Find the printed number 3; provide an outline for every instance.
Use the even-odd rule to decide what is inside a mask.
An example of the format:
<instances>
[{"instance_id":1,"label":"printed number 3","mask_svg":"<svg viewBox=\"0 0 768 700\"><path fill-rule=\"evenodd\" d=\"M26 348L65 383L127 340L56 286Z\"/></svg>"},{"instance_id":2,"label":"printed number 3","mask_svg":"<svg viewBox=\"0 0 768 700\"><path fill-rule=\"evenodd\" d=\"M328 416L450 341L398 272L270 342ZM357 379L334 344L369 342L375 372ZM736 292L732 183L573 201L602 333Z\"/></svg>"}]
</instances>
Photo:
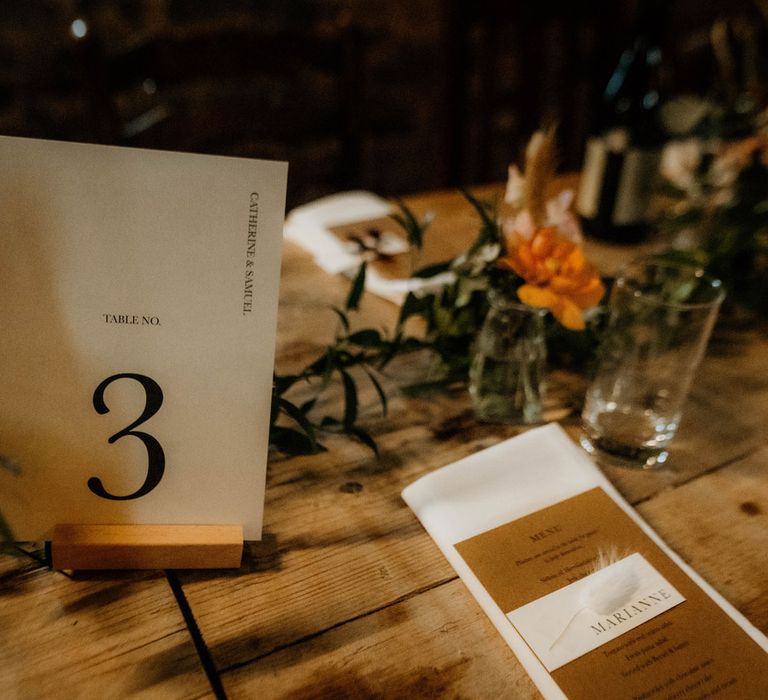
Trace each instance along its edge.
<instances>
[{"instance_id":1,"label":"printed number 3","mask_svg":"<svg viewBox=\"0 0 768 700\"><path fill-rule=\"evenodd\" d=\"M121 496L113 495L106 491L101 480L97 477L91 477L87 483L90 490L100 497L113 500L129 500L139 498L151 492L158 484L163 476L165 465L165 456L161 444L151 435L134 429L152 417L161 407L163 400L163 393L159 385L152 379L143 375L131 373L121 373L109 377L99 384L93 395L93 405L98 414L106 414L110 411L104 400L104 392L112 382L125 378L137 381L145 391L146 397L145 408L139 418L122 430L111 436L107 441L111 444L128 435L138 437L144 444L147 451L148 465L147 476L142 486L132 494Z\"/></svg>"}]
</instances>

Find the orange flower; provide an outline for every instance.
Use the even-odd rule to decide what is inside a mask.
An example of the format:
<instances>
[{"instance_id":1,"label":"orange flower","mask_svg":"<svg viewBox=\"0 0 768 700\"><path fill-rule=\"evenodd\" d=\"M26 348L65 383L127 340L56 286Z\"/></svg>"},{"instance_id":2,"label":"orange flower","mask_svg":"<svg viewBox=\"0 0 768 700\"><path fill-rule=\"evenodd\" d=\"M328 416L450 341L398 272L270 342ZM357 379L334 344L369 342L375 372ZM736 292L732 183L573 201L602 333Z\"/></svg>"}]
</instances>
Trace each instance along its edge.
<instances>
[{"instance_id":1,"label":"orange flower","mask_svg":"<svg viewBox=\"0 0 768 700\"><path fill-rule=\"evenodd\" d=\"M520 301L530 306L549 309L564 326L572 330L584 330L583 311L597 304L604 294L604 288L594 268L588 263L580 246L573 242L559 236L556 227L539 227L529 240L513 234L507 237L507 255L498 259L498 265L513 271L526 281L517 291Z\"/></svg>"}]
</instances>

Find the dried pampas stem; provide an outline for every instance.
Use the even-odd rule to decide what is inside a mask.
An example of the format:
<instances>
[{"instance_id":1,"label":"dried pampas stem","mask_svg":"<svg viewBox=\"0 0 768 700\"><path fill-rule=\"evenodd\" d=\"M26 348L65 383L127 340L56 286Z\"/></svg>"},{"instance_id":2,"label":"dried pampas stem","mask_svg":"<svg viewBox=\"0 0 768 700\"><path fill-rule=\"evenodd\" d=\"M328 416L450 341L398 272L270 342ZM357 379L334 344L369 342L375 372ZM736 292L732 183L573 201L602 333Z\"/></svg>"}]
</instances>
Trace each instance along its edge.
<instances>
[{"instance_id":1,"label":"dried pampas stem","mask_svg":"<svg viewBox=\"0 0 768 700\"><path fill-rule=\"evenodd\" d=\"M541 226L545 222L547 195L549 186L555 174L556 162L555 128L552 126L544 130L536 132L531 138L526 148L525 163L525 183L524 200L536 226Z\"/></svg>"},{"instance_id":2,"label":"dried pampas stem","mask_svg":"<svg viewBox=\"0 0 768 700\"><path fill-rule=\"evenodd\" d=\"M598 614L607 616L628 603L638 584L636 576L632 570L625 568L620 571L614 571L598 577L588 586L583 589L580 596L581 607L571 618L560 634L549 647L550 652L560 642L579 615L586 610L590 610ZM626 555L619 555L617 548L613 546L606 550L600 549L589 575L594 575L623 559Z\"/></svg>"},{"instance_id":3,"label":"dried pampas stem","mask_svg":"<svg viewBox=\"0 0 768 700\"><path fill-rule=\"evenodd\" d=\"M608 615L629 602L638 584L636 574L630 569L624 568L618 572L614 570L596 578L593 584L584 589L581 596L581 601L584 607L602 615ZM607 552L599 551L594 567L593 573L597 573L623 559L626 555L620 555L615 547L611 547Z\"/></svg>"}]
</instances>

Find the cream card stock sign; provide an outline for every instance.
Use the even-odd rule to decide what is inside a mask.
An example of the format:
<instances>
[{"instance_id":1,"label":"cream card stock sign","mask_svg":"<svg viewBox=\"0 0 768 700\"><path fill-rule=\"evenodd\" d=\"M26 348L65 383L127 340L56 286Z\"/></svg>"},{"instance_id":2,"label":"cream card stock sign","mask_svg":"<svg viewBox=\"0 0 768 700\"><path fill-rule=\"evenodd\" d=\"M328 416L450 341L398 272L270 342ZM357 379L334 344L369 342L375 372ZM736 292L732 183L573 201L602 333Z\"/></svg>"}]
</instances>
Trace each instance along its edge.
<instances>
[{"instance_id":1,"label":"cream card stock sign","mask_svg":"<svg viewBox=\"0 0 768 700\"><path fill-rule=\"evenodd\" d=\"M639 554L635 553L563 588L508 613L507 617L526 641L548 671L552 671L635 628L683 602L685 598Z\"/></svg>"},{"instance_id":2,"label":"cream card stock sign","mask_svg":"<svg viewBox=\"0 0 768 700\"><path fill-rule=\"evenodd\" d=\"M56 523L242 524L247 539L260 537L271 393L280 251L287 168L283 163L0 137L0 328L3 334L0 367L0 454L7 469L0 469L0 509L19 539L45 539Z\"/></svg>"}]
</instances>

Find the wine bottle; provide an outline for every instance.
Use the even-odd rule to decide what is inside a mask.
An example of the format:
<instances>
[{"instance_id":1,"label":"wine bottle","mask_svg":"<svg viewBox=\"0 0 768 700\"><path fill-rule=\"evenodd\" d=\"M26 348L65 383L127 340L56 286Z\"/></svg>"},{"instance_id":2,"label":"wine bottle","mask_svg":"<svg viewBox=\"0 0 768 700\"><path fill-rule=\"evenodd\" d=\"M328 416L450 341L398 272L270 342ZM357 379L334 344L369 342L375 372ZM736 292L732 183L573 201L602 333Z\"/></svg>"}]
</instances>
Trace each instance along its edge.
<instances>
[{"instance_id":1,"label":"wine bottle","mask_svg":"<svg viewBox=\"0 0 768 700\"><path fill-rule=\"evenodd\" d=\"M576 206L584 231L590 236L622 243L638 242L648 234L651 198L658 169L664 136L659 117L660 105L661 38L665 3L659 0L641 0L634 24L632 41L624 51L604 90L598 132L587 142Z\"/></svg>"}]
</instances>

